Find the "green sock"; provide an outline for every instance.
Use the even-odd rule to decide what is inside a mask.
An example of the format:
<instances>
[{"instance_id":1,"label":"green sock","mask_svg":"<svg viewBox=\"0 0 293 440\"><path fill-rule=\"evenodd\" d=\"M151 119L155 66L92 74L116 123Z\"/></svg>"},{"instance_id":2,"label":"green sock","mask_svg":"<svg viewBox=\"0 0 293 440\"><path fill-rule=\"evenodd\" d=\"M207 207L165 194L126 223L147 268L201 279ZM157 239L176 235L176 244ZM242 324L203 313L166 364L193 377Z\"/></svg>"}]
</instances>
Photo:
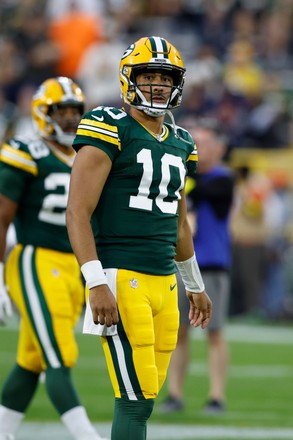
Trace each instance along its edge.
<instances>
[{"instance_id":1,"label":"green sock","mask_svg":"<svg viewBox=\"0 0 293 440\"><path fill-rule=\"evenodd\" d=\"M73 408L80 405L80 402L71 378L70 369L63 367L59 368L48 368L46 371L46 387L49 398L60 415Z\"/></svg>"},{"instance_id":2,"label":"green sock","mask_svg":"<svg viewBox=\"0 0 293 440\"><path fill-rule=\"evenodd\" d=\"M115 405L114 416L112 426L111 440L127 440L131 439L140 440L146 440L147 428L147 422L152 412L154 404L154 399L138 400L134 401L120 398L115 398Z\"/></svg>"},{"instance_id":3,"label":"green sock","mask_svg":"<svg viewBox=\"0 0 293 440\"><path fill-rule=\"evenodd\" d=\"M24 413L28 407L34 395L38 385L39 374L30 371L23 368L16 364L7 378L4 384L2 391L1 401L2 405L8 408L19 412Z\"/></svg>"}]
</instances>

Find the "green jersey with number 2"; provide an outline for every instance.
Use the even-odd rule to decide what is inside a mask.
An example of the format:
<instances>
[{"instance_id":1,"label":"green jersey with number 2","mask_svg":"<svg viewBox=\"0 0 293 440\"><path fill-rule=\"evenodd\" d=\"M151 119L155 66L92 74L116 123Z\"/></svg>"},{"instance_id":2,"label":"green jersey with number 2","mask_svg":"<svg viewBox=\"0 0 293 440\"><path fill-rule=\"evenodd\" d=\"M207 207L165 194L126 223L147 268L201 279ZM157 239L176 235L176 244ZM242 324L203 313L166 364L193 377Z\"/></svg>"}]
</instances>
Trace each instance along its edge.
<instances>
[{"instance_id":1,"label":"green jersey with number 2","mask_svg":"<svg viewBox=\"0 0 293 440\"><path fill-rule=\"evenodd\" d=\"M196 172L197 152L193 140L187 131L177 126L176 132L171 124L164 124L162 135L156 136L122 109L107 107L98 107L84 115L79 125L73 147L77 150L83 145L89 145L103 150L112 160L112 168L105 185L97 207L93 214L92 223L95 236L98 255L105 268L122 268L147 273L161 275L175 273L174 259L177 239L178 209L178 202L187 174L192 175Z\"/></svg>"},{"instance_id":2,"label":"green jersey with number 2","mask_svg":"<svg viewBox=\"0 0 293 440\"><path fill-rule=\"evenodd\" d=\"M10 199L18 203L18 207L15 220L15 225L18 242L26 245L30 244L34 246L52 249L65 252L72 252L65 223L65 214L67 203L71 169L74 155L69 157L61 153L56 149L52 150L45 142L39 139L26 139L22 137L15 137L3 145L0 151L0 192Z\"/></svg>"}]
</instances>

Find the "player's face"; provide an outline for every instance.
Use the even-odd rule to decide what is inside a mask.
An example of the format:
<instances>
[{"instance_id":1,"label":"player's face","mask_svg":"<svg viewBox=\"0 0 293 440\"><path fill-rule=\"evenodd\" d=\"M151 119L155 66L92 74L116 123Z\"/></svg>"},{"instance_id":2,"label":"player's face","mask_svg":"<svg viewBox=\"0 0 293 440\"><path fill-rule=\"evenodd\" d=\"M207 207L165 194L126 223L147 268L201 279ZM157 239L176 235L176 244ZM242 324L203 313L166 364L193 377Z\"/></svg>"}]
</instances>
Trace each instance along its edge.
<instances>
[{"instance_id":1,"label":"player's face","mask_svg":"<svg viewBox=\"0 0 293 440\"><path fill-rule=\"evenodd\" d=\"M68 105L69 106L65 106L59 107L52 112L50 116L53 118L65 133L75 133L79 124L81 116L82 116L80 108L76 106L72 106Z\"/></svg>"},{"instance_id":2,"label":"player's face","mask_svg":"<svg viewBox=\"0 0 293 440\"><path fill-rule=\"evenodd\" d=\"M156 103L161 104L166 104L170 97L172 91L172 87L174 83L172 76L162 72L145 72L137 75L136 80L137 85L145 97L148 102Z\"/></svg>"}]
</instances>

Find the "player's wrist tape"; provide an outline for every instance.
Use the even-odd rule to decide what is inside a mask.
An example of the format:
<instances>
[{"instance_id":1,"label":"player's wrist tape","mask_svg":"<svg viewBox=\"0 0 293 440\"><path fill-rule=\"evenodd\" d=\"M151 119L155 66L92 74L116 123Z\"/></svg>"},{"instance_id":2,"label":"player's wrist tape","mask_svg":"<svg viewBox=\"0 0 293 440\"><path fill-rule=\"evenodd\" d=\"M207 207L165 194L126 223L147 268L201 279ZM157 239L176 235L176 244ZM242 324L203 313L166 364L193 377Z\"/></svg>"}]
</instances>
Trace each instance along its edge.
<instances>
[{"instance_id":1,"label":"player's wrist tape","mask_svg":"<svg viewBox=\"0 0 293 440\"><path fill-rule=\"evenodd\" d=\"M192 257L184 261L180 262L175 261L178 270L180 274L186 290L195 293L199 293L204 291L205 289L204 283L200 272L196 258L194 253Z\"/></svg>"},{"instance_id":2,"label":"player's wrist tape","mask_svg":"<svg viewBox=\"0 0 293 440\"><path fill-rule=\"evenodd\" d=\"M98 260L93 260L83 264L80 268L87 285L89 289L103 284L107 284L107 279L104 273L102 265L100 261Z\"/></svg>"}]
</instances>

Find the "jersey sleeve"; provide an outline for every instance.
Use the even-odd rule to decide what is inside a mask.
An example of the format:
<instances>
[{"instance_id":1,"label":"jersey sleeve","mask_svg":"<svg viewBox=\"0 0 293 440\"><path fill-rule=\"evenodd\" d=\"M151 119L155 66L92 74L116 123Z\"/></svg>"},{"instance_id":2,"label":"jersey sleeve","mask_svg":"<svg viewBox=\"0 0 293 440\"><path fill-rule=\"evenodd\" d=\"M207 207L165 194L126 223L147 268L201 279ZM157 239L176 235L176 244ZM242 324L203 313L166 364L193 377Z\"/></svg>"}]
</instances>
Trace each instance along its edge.
<instances>
[{"instance_id":1,"label":"jersey sleeve","mask_svg":"<svg viewBox=\"0 0 293 440\"><path fill-rule=\"evenodd\" d=\"M38 174L38 168L36 163L33 159L26 145L15 138L12 138L11 140L3 144L0 153L0 192L4 195L12 200L17 202L20 198L27 184L27 180Z\"/></svg>"},{"instance_id":2,"label":"jersey sleeve","mask_svg":"<svg viewBox=\"0 0 293 440\"><path fill-rule=\"evenodd\" d=\"M119 109L106 107L97 107L97 108L85 114L79 124L73 146L77 152L83 145L89 145L101 149L109 156L112 161L118 156L121 149L121 142L119 138L119 124L118 122L126 113Z\"/></svg>"},{"instance_id":3,"label":"jersey sleeve","mask_svg":"<svg viewBox=\"0 0 293 440\"><path fill-rule=\"evenodd\" d=\"M195 177L197 169L198 158L198 154L196 145L197 144L193 143L194 147L189 156L186 163L187 167L187 175L191 177Z\"/></svg>"}]
</instances>

